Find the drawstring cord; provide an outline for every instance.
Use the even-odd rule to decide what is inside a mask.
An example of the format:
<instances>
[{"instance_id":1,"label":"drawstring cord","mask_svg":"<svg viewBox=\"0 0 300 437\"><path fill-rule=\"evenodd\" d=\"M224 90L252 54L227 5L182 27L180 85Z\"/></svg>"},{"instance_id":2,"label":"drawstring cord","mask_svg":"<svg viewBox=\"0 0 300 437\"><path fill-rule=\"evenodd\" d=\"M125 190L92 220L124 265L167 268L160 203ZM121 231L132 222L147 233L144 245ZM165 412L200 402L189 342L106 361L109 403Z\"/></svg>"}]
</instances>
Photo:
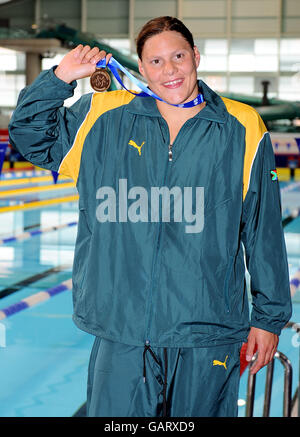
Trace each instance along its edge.
<instances>
[{"instance_id":1,"label":"drawstring cord","mask_svg":"<svg viewBox=\"0 0 300 437\"><path fill-rule=\"evenodd\" d=\"M164 358L165 368L164 377L163 396L163 417L166 417L167 415L167 404L166 400L167 388L167 371L168 365L167 350L168 349L164 348Z\"/></svg>"},{"instance_id":2,"label":"drawstring cord","mask_svg":"<svg viewBox=\"0 0 300 437\"><path fill-rule=\"evenodd\" d=\"M166 398L167 390L167 371L168 365L167 350L168 349L164 348L164 362L165 366L164 373L163 394L163 417L167 417L167 402ZM150 347L150 344L146 344L144 348L143 355L143 376L144 384L146 381L146 354L148 350L156 363L160 365L160 363L157 357Z\"/></svg>"},{"instance_id":3,"label":"drawstring cord","mask_svg":"<svg viewBox=\"0 0 300 437\"><path fill-rule=\"evenodd\" d=\"M153 358L156 362L157 364L161 364L160 363L158 359L152 350L149 344L146 344L144 348L143 357L143 374L144 384L146 381L146 355L147 351L149 351Z\"/></svg>"}]
</instances>

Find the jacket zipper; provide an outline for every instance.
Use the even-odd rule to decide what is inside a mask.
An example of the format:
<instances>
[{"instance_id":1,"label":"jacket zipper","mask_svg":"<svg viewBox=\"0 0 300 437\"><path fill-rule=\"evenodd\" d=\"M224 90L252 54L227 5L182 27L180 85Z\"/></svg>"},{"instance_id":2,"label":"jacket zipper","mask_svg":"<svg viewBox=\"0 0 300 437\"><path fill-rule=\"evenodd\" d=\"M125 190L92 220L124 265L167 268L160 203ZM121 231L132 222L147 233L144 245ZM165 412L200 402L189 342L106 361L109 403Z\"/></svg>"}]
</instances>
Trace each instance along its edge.
<instances>
[{"instance_id":1,"label":"jacket zipper","mask_svg":"<svg viewBox=\"0 0 300 437\"><path fill-rule=\"evenodd\" d=\"M162 224L160 220L159 224L159 228L157 233L156 246L156 250L155 257L152 269L152 275L150 291L149 291L147 304L146 311L146 328L145 345L150 347L150 323L152 315L152 292L155 285L155 281L156 269L160 248L160 242L162 230ZM168 162L172 162L172 144L169 144L168 149L168 161L166 161L166 165L164 177L163 185L164 187L167 178L168 168L169 167Z\"/></svg>"},{"instance_id":2,"label":"jacket zipper","mask_svg":"<svg viewBox=\"0 0 300 437\"><path fill-rule=\"evenodd\" d=\"M145 345L150 347L150 323L152 315L152 292L154 288L154 283L155 283L154 279L156 274L156 269L158 256L160 249L160 243L162 228L162 224L160 220L159 227L157 235L156 250L156 255L152 269L151 284L150 290L148 296L147 304L146 309L146 326ZM168 150L168 161L166 161L166 168L164 178L163 187L165 184L169 167L168 162L172 162L173 158L173 150L172 152L173 144L169 143ZM177 139L182 131L187 122L181 127L181 128L176 138Z\"/></svg>"},{"instance_id":3,"label":"jacket zipper","mask_svg":"<svg viewBox=\"0 0 300 437\"><path fill-rule=\"evenodd\" d=\"M170 144L169 145L168 153L169 161L172 161L173 156L172 149L173 146L174 145Z\"/></svg>"},{"instance_id":4,"label":"jacket zipper","mask_svg":"<svg viewBox=\"0 0 300 437\"><path fill-rule=\"evenodd\" d=\"M155 257L152 270L152 275L150 292L149 292L147 305L147 311L146 328L145 345L150 346L150 323L152 315L152 292L155 286L156 280L155 282L156 273L156 269L158 261L160 249L160 244L162 229L162 223L160 219L157 235L156 244L156 250ZM165 186L166 179L169 165L167 165L166 168L164 177L163 186ZM166 161L167 163L168 164L168 161Z\"/></svg>"}]
</instances>

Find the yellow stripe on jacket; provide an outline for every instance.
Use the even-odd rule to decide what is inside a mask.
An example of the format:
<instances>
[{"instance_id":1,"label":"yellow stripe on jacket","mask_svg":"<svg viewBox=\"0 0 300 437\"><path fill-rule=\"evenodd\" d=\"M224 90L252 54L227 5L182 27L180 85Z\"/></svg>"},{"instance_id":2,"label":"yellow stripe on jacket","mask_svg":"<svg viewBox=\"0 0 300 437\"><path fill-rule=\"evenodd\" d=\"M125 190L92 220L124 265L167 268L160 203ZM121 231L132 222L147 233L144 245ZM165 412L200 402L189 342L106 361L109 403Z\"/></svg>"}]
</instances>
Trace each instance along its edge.
<instances>
[{"instance_id":1,"label":"yellow stripe on jacket","mask_svg":"<svg viewBox=\"0 0 300 437\"><path fill-rule=\"evenodd\" d=\"M92 95L90 107L83 122L80 126L77 132L72 146L61 162L58 173L71 178L77 183L80 167L81 156L84 143L87 136L97 119L106 112L128 103L132 100L135 96L126 91L120 90L102 93L95 93Z\"/></svg>"},{"instance_id":2,"label":"yellow stripe on jacket","mask_svg":"<svg viewBox=\"0 0 300 437\"><path fill-rule=\"evenodd\" d=\"M243 175L243 199L245 199L249 187L252 167L260 142L267 130L260 116L256 110L250 106L237 101L222 97L222 99L229 113L235 117L246 129L245 140L244 170Z\"/></svg>"}]
</instances>

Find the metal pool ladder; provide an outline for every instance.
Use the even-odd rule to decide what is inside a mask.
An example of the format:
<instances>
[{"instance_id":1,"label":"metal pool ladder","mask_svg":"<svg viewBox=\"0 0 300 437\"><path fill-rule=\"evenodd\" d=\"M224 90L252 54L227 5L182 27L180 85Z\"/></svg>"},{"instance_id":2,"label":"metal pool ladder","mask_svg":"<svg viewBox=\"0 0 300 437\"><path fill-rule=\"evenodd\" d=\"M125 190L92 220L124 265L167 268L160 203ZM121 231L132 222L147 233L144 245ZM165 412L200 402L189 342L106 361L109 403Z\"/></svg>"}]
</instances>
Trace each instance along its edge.
<instances>
[{"instance_id":1,"label":"metal pool ladder","mask_svg":"<svg viewBox=\"0 0 300 437\"><path fill-rule=\"evenodd\" d=\"M272 361L267 366L267 367L264 398L263 417L269 417L272 390L274 366L274 361L278 359L284 368L284 382L283 405L283 417L300 417L300 402L299 383L293 398L292 395L292 384L293 372L292 365L288 358L282 352L277 351ZM253 417L255 393L256 375L251 375L250 370L256 360L256 356L254 356L252 361L249 366L249 370L247 386L246 409L246 417ZM290 321L285 327L294 329L300 337L300 325ZM299 382L300 380L300 373L299 375Z\"/></svg>"}]
</instances>

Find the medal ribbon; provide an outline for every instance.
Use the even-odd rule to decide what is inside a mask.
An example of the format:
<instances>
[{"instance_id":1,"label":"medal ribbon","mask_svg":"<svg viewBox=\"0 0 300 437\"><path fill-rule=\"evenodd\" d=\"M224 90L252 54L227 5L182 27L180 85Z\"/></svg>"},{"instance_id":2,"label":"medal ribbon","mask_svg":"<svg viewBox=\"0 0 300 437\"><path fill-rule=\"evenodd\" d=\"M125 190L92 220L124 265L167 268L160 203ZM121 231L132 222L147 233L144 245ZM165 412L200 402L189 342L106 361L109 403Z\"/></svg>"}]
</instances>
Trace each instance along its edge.
<instances>
[{"instance_id":1,"label":"medal ribbon","mask_svg":"<svg viewBox=\"0 0 300 437\"><path fill-rule=\"evenodd\" d=\"M203 96L200 92L197 97L191 101L181 104L172 104L165 101L157 95L152 91L133 75L117 61L112 57L111 58L106 66L106 59L104 58L99 61L96 65L97 68L104 68L107 66L111 71L116 79L122 87L132 94L141 97L152 97L161 101L169 104L173 106L184 108L188 108L196 106L200 104L204 101ZM139 87L143 91L140 93L135 93L127 89L124 84L118 72L118 69L124 73L131 81Z\"/></svg>"}]
</instances>

